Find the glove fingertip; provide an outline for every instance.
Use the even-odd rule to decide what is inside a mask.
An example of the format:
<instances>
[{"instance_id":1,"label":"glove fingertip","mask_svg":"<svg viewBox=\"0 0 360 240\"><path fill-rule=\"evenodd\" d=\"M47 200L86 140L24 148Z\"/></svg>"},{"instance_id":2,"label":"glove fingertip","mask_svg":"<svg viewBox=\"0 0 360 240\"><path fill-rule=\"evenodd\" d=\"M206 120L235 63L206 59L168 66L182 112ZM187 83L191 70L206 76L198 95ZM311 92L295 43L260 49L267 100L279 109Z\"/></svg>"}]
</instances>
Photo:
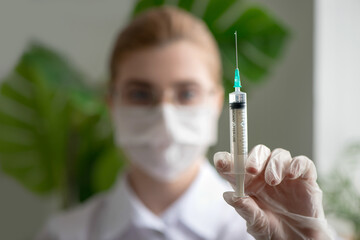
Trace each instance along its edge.
<instances>
[{"instance_id":1,"label":"glove fingertip","mask_svg":"<svg viewBox=\"0 0 360 240\"><path fill-rule=\"evenodd\" d=\"M276 174L277 173L273 171L269 171L269 170L265 172L265 181L268 185L272 186L276 186L277 185L281 182L280 177Z\"/></svg>"},{"instance_id":2,"label":"glove fingertip","mask_svg":"<svg viewBox=\"0 0 360 240\"><path fill-rule=\"evenodd\" d=\"M234 204L233 203L233 200L234 192L224 192L223 195L224 200L230 205Z\"/></svg>"},{"instance_id":3,"label":"glove fingertip","mask_svg":"<svg viewBox=\"0 0 360 240\"><path fill-rule=\"evenodd\" d=\"M248 196L243 197L239 197L235 195L235 192L224 192L223 197L226 202L230 205L236 208L242 207L244 202L248 201L245 199L250 199L250 197Z\"/></svg>"},{"instance_id":4,"label":"glove fingertip","mask_svg":"<svg viewBox=\"0 0 360 240\"><path fill-rule=\"evenodd\" d=\"M228 170L230 167L230 161L231 155L227 152L218 152L214 154L213 160L214 164L217 169L222 171L223 170Z\"/></svg>"}]
</instances>

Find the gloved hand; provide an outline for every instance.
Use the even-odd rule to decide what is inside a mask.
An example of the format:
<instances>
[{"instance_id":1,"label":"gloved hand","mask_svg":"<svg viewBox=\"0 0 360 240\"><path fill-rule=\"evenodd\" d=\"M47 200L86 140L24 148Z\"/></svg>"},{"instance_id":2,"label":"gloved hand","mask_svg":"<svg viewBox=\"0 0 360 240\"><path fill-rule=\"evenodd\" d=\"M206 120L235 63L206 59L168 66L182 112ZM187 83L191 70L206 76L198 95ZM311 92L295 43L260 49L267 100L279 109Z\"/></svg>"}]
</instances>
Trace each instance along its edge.
<instances>
[{"instance_id":1,"label":"gloved hand","mask_svg":"<svg viewBox=\"0 0 360 240\"><path fill-rule=\"evenodd\" d=\"M324 214L322 204L322 192L317 183L316 184L317 175L315 167L312 161L304 156L300 156L292 158L288 151L281 149L276 149L271 152L270 149L263 145L257 145L251 152L248 157L246 164L246 168L245 191L248 196L243 198L235 197L234 192L224 192L224 198L227 203L234 207L237 212L246 220L247 224L248 232L257 239L286 239L290 240L301 239L332 239L332 232L328 227ZM235 182L235 176L229 173L233 165L231 155L226 152L219 152L214 155L214 163L218 172L234 186Z\"/></svg>"}]
</instances>

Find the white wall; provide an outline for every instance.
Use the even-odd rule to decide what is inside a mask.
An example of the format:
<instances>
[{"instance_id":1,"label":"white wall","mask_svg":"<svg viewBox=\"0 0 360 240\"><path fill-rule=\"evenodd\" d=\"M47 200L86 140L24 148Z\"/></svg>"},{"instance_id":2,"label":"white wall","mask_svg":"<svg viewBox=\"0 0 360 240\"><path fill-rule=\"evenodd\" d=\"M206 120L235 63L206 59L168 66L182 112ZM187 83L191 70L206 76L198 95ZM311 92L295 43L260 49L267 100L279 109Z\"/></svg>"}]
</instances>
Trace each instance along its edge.
<instances>
[{"instance_id":1,"label":"white wall","mask_svg":"<svg viewBox=\"0 0 360 240\"><path fill-rule=\"evenodd\" d=\"M59 50L71 58L72 61L93 79L98 79L106 74L106 66L108 58L109 47L112 43L114 36L117 32L125 23L128 18L129 10L132 4L132 0L107 0L103 1L89 0L66 1L54 0L0 0L0 37L1 41L0 48L0 76L4 74L11 68L26 45L30 40L37 39Z\"/></svg>"},{"instance_id":2,"label":"white wall","mask_svg":"<svg viewBox=\"0 0 360 240\"><path fill-rule=\"evenodd\" d=\"M346 0L342 1L332 0L318 0L316 3L316 13L315 64L316 68L315 75L315 116L314 149L320 172L325 173L335 166L335 161L341 159L341 155L347 145L354 141L360 141L360 1L356 0Z\"/></svg>"},{"instance_id":3,"label":"white wall","mask_svg":"<svg viewBox=\"0 0 360 240\"><path fill-rule=\"evenodd\" d=\"M342 161L345 156L345 149L349 144L360 141L360 43L360 0L346 0L342 1L332 0L317 0L315 9L316 15L315 22L315 59L314 92L315 108L314 125L315 129L314 134L314 152L320 175L324 176L335 168L342 168ZM346 236L354 232L354 226L338 217L329 217L330 224L332 224L339 234ZM352 169L352 173L356 176L351 176L355 184L360 190L359 175L360 168L356 170ZM359 161L357 167L360 163L360 158Z\"/></svg>"}]
</instances>

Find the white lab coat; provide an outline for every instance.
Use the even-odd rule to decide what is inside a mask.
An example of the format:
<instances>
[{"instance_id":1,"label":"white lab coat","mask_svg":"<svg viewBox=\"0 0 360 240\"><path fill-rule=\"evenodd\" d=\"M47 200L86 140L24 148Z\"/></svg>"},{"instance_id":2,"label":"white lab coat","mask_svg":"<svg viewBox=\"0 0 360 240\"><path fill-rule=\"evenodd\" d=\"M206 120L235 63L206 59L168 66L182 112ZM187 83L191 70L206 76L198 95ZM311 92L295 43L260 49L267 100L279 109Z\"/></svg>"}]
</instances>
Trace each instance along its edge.
<instances>
[{"instance_id":1,"label":"white lab coat","mask_svg":"<svg viewBox=\"0 0 360 240\"><path fill-rule=\"evenodd\" d=\"M130 188L124 176L119 177L117 184L108 192L97 196L83 205L71 211L57 215L49 221L37 239L41 240L139 240L143 239L208 240L253 239L246 231L246 223L236 212L232 207L226 204L222 197L223 192L229 190L229 186L218 175L207 161L202 167L197 177L187 191L160 217L155 215L145 207Z\"/></svg>"}]
</instances>

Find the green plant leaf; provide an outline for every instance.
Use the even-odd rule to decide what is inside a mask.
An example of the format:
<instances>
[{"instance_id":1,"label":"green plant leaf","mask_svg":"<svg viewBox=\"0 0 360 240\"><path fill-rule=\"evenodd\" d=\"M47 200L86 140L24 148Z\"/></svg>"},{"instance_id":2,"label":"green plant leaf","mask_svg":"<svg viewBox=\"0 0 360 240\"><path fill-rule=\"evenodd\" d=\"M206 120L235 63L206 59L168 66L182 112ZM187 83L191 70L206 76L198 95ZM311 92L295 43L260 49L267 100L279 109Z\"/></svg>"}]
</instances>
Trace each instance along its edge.
<instances>
[{"instance_id":1,"label":"green plant leaf","mask_svg":"<svg viewBox=\"0 0 360 240\"><path fill-rule=\"evenodd\" d=\"M217 0L201 1L187 0L179 0L175 6L186 10L197 16L202 18L207 25L217 41L221 52L224 72L224 85L227 92L232 91L235 63L234 31L238 31L238 42L239 68L243 79L256 83L261 81L269 72L282 53L288 39L289 32L283 24L261 7L255 6L246 7L245 2L239 14L233 18L233 21L227 24L219 24L219 21L227 14L229 9L239 6L243 1L241 0L231 0L227 1ZM133 17L149 8L169 4L165 1L157 1L139 0L135 6L133 12ZM201 2L203 5L204 12L194 8L195 5L200 5Z\"/></svg>"},{"instance_id":2,"label":"green plant leaf","mask_svg":"<svg viewBox=\"0 0 360 240\"><path fill-rule=\"evenodd\" d=\"M135 6L132 13L137 14L149 8L163 5L165 2L165 0L139 0Z\"/></svg>"},{"instance_id":3,"label":"green plant leaf","mask_svg":"<svg viewBox=\"0 0 360 240\"><path fill-rule=\"evenodd\" d=\"M107 161L122 161L117 154L108 154L114 147L111 125L103 98L97 93L84 84L85 76L74 69L67 59L49 48L34 42L22 55L13 72L5 78L0 87L0 162L2 170L13 177L31 191L42 194L52 191L59 191L63 199L63 207L68 207L77 202L84 201L99 191L98 183L93 181L93 173L98 162L106 157ZM113 168L112 174L121 168Z\"/></svg>"},{"instance_id":4,"label":"green plant leaf","mask_svg":"<svg viewBox=\"0 0 360 240\"><path fill-rule=\"evenodd\" d=\"M114 147L114 148L110 149L99 158L96 161L92 177L93 184L96 191L100 192L105 190L112 186L115 181L116 181L118 176L118 172L123 169L125 165L125 161L120 161L115 157L119 155L119 151L118 149ZM124 157L120 158L122 159L126 158L122 155Z\"/></svg>"},{"instance_id":5,"label":"green plant leaf","mask_svg":"<svg viewBox=\"0 0 360 240\"><path fill-rule=\"evenodd\" d=\"M202 18L208 25L210 29L213 29L215 21L220 18L223 14L235 4L239 0L229 0L225 1L213 0L209 0L207 7L206 5L206 10Z\"/></svg>"},{"instance_id":6,"label":"green plant leaf","mask_svg":"<svg viewBox=\"0 0 360 240\"><path fill-rule=\"evenodd\" d=\"M14 177L31 190L37 192L41 193L49 191L55 186L59 184L60 179L53 171L61 172L62 168L57 164L61 157L64 138L66 132L58 131L68 124L65 120L67 113L67 106L63 104L61 96L45 91L42 85L30 78L25 78L16 71L9 78L5 80L0 89L0 161L3 170ZM46 110L56 108L58 116L55 116L55 111L51 112ZM18 68L23 68L19 63Z\"/></svg>"}]
</instances>

